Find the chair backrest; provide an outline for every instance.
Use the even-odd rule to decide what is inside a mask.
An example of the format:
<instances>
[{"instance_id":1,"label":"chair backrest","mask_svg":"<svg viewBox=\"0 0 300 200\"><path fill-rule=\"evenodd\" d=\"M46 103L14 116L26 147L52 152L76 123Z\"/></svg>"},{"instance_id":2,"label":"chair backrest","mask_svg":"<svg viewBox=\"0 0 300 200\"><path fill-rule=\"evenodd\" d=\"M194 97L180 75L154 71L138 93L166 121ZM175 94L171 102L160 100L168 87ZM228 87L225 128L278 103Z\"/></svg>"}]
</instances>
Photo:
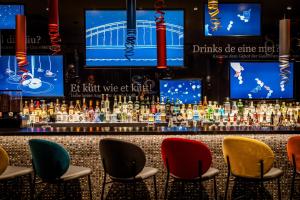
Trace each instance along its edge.
<instances>
[{"instance_id":1,"label":"chair backrest","mask_svg":"<svg viewBox=\"0 0 300 200\"><path fill-rule=\"evenodd\" d=\"M70 164L70 158L68 152L60 145L54 142L48 141L49 140L35 139L30 139L29 142L32 158L34 168L36 175L40 177L42 179L47 181L56 180L60 178L68 169Z\"/></svg>"},{"instance_id":2,"label":"chair backrest","mask_svg":"<svg viewBox=\"0 0 300 200\"><path fill-rule=\"evenodd\" d=\"M0 175L5 171L9 164L9 157L6 151L1 147L0 148Z\"/></svg>"},{"instance_id":3,"label":"chair backrest","mask_svg":"<svg viewBox=\"0 0 300 200\"><path fill-rule=\"evenodd\" d=\"M300 136L293 136L289 138L287 144L287 151L289 160L293 166L294 164L296 165L296 169L299 173L300 169ZM293 160L292 155L294 155L295 159L295 163L293 163Z\"/></svg>"},{"instance_id":4,"label":"chair backrest","mask_svg":"<svg viewBox=\"0 0 300 200\"><path fill-rule=\"evenodd\" d=\"M144 151L138 146L134 144L124 141L116 139L107 138L100 141L100 153L104 170L111 176L117 178L130 178L136 176L140 172L141 172L145 165L146 160Z\"/></svg>"},{"instance_id":5,"label":"chair backrest","mask_svg":"<svg viewBox=\"0 0 300 200\"><path fill-rule=\"evenodd\" d=\"M212 161L212 157L211 152L207 145L199 141L192 140L180 138L168 138L163 140L161 148L162 157L165 166L169 168L169 172L173 175L179 178L184 179L193 179L199 177L199 173L203 174L210 168ZM201 172L199 169L199 160L201 163ZM167 165L168 162L168 167Z\"/></svg>"},{"instance_id":6,"label":"chair backrest","mask_svg":"<svg viewBox=\"0 0 300 200\"><path fill-rule=\"evenodd\" d=\"M274 154L272 150L269 146L262 142L258 140L245 137L233 136L229 136L224 138L223 143L223 152L226 164L228 155L230 164L231 170L232 175L248 178L259 178L261 175L261 161L263 161L264 168L263 169L263 174L267 173L271 169L273 165L274 159Z\"/></svg>"}]
</instances>

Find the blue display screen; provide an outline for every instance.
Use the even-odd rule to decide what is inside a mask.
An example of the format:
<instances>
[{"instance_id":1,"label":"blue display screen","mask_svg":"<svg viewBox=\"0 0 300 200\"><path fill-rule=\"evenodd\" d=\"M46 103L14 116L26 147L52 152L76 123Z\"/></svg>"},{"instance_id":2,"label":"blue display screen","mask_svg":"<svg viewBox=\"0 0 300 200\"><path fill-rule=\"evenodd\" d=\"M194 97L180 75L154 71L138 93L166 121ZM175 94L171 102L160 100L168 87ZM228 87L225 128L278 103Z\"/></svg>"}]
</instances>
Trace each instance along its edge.
<instances>
[{"instance_id":1,"label":"blue display screen","mask_svg":"<svg viewBox=\"0 0 300 200\"><path fill-rule=\"evenodd\" d=\"M0 57L0 90L22 90L24 96L30 97L41 96L45 97L60 96L64 96L63 68L63 56L33 55L35 56L27 56L28 62L29 64L26 66L27 72L19 75L17 74L18 70L17 64L15 56L4 56Z\"/></svg>"},{"instance_id":2,"label":"blue display screen","mask_svg":"<svg viewBox=\"0 0 300 200\"><path fill-rule=\"evenodd\" d=\"M201 82L200 80L160 80L160 95L161 101L163 97L165 103L166 102L168 98L170 101L174 100L174 102L178 99L181 104L197 104L200 102L201 98L201 91L202 87Z\"/></svg>"},{"instance_id":3,"label":"blue display screen","mask_svg":"<svg viewBox=\"0 0 300 200\"><path fill-rule=\"evenodd\" d=\"M15 16L19 14L23 15L24 13L24 6L22 5L0 5L0 29L15 29L16 24L15 21L16 21Z\"/></svg>"},{"instance_id":4,"label":"blue display screen","mask_svg":"<svg viewBox=\"0 0 300 200\"><path fill-rule=\"evenodd\" d=\"M212 29L211 18L208 12L208 7L205 3L205 26L204 28L205 32L205 36L260 36L261 32L261 8L260 4L250 3L243 3L239 4L235 3L225 3L223 4L219 4L219 12L218 17L221 24L221 27L214 31Z\"/></svg>"},{"instance_id":5,"label":"blue display screen","mask_svg":"<svg viewBox=\"0 0 300 200\"><path fill-rule=\"evenodd\" d=\"M124 66L131 67L146 66L153 67L157 65L156 31L155 15L155 11L149 10L140 10L136 11L136 41L134 49L134 54L129 61L125 56L125 48L127 25L126 10L113 10L97 11L91 10L86 12L86 67L105 67L109 66L120 67ZM184 11L175 10L173 11L166 11L165 13L167 45L167 66L184 66Z\"/></svg>"},{"instance_id":6,"label":"blue display screen","mask_svg":"<svg viewBox=\"0 0 300 200\"><path fill-rule=\"evenodd\" d=\"M280 85L281 79L279 64L278 62L230 62L230 97L234 99L270 99L289 98L293 98L293 89L294 77L293 73L294 67L293 63L290 63L289 76L289 80L282 90Z\"/></svg>"}]
</instances>

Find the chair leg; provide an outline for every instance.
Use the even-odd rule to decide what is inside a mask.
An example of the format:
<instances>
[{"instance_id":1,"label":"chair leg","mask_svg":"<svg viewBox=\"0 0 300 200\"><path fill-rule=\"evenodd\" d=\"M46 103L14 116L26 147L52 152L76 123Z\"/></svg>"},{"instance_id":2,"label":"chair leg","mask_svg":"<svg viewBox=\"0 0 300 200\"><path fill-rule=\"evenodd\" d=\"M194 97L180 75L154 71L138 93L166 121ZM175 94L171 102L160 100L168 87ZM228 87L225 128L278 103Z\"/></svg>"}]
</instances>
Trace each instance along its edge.
<instances>
[{"instance_id":1,"label":"chair leg","mask_svg":"<svg viewBox=\"0 0 300 200\"><path fill-rule=\"evenodd\" d=\"M33 200L33 196L32 189L33 185L32 178L32 174L30 174L28 175L29 187L29 191L30 199Z\"/></svg>"},{"instance_id":2,"label":"chair leg","mask_svg":"<svg viewBox=\"0 0 300 200\"><path fill-rule=\"evenodd\" d=\"M202 186L202 182L200 179L199 184L199 189L200 187L199 191L200 193L199 196L200 194L199 199L202 200L203 198L203 193Z\"/></svg>"},{"instance_id":3,"label":"chair leg","mask_svg":"<svg viewBox=\"0 0 300 200\"><path fill-rule=\"evenodd\" d=\"M184 181L181 181L181 187L180 196L181 198L179 199L184 199L184 188L185 184L184 186Z\"/></svg>"},{"instance_id":4,"label":"chair leg","mask_svg":"<svg viewBox=\"0 0 300 200\"><path fill-rule=\"evenodd\" d=\"M280 180L280 176L277 180L278 192L278 200L281 200L281 191Z\"/></svg>"},{"instance_id":5,"label":"chair leg","mask_svg":"<svg viewBox=\"0 0 300 200\"><path fill-rule=\"evenodd\" d=\"M104 175L104 179L102 183L102 189L101 196L101 200L105 199L104 198L105 187L106 181L106 172Z\"/></svg>"},{"instance_id":6,"label":"chair leg","mask_svg":"<svg viewBox=\"0 0 300 200\"><path fill-rule=\"evenodd\" d=\"M136 198L136 181L134 179L133 184L133 199L135 200Z\"/></svg>"},{"instance_id":7,"label":"chair leg","mask_svg":"<svg viewBox=\"0 0 300 200\"><path fill-rule=\"evenodd\" d=\"M169 174L167 174L167 177L165 185L164 199L165 200L167 199L168 191L168 186L169 178Z\"/></svg>"},{"instance_id":8,"label":"chair leg","mask_svg":"<svg viewBox=\"0 0 300 200\"><path fill-rule=\"evenodd\" d=\"M89 190L90 200L92 200L92 189L91 178L89 174L88 176L88 182Z\"/></svg>"},{"instance_id":9,"label":"chair leg","mask_svg":"<svg viewBox=\"0 0 300 200\"><path fill-rule=\"evenodd\" d=\"M63 182L63 187L64 193L63 191L64 195L64 199L68 199L67 196L68 195L67 192L67 182Z\"/></svg>"},{"instance_id":10,"label":"chair leg","mask_svg":"<svg viewBox=\"0 0 300 200\"><path fill-rule=\"evenodd\" d=\"M153 179L154 186L155 196L155 200L158 200L158 196L156 182L156 177L154 174Z\"/></svg>"},{"instance_id":11,"label":"chair leg","mask_svg":"<svg viewBox=\"0 0 300 200\"><path fill-rule=\"evenodd\" d=\"M228 174L227 178L225 191L224 200L227 200L227 196L229 185L230 180L230 176Z\"/></svg>"},{"instance_id":12,"label":"chair leg","mask_svg":"<svg viewBox=\"0 0 300 200\"><path fill-rule=\"evenodd\" d=\"M36 180L36 176L34 172L33 178L32 182L31 180L32 184L30 190L31 195L30 196L31 200L33 200L35 195L35 190Z\"/></svg>"},{"instance_id":13,"label":"chair leg","mask_svg":"<svg viewBox=\"0 0 300 200\"><path fill-rule=\"evenodd\" d=\"M290 200L294 199L293 198L294 189L295 179L295 173L293 173L291 185L291 187Z\"/></svg>"},{"instance_id":14,"label":"chair leg","mask_svg":"<svg viewBox=\"0 0 300 200\"><path fill-rule=\"evenodd\" d=\"M218 194L217 187L216 178L215 176L213 182L214 180L214 196L215 200L217 200L217 196Z\"/></svg>"}]
</instances>

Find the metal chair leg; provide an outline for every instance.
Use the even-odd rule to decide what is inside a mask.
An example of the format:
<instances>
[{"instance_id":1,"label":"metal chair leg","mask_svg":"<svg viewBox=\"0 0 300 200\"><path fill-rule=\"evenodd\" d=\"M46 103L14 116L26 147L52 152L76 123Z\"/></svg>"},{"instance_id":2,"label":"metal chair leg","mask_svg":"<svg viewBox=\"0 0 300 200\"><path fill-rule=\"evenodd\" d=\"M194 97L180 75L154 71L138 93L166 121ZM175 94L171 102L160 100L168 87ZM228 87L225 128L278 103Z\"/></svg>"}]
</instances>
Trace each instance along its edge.
<instances>
[{"instance_id":1,"label":"metal chair leg","mask_svg":"<svg viewBox=\"0 0 300 200\"><path fill-rule=\"evenodd\" d=\"M226 187L225 191L224 200L227 200L227 195L229 186L230 178L228 174L227 178Z\"/></svg>"},{"instance_id":2,"label":"metal chair leg","mask_svg":"<svg viewBox=\"0 0 300 200\"><path fill-rule=\"evenodd\" d=\"M32 174L30 174L28 175L29 187L29 191L30 199L33 200L34 199L32 191L33 184L32 179Z\"/></svg>"},{"instance_id":3,"label":"metal chair leg","mask_svg":"<svg viewBox=\"0 0 300 200\"><path fill-rule=\"evenodd\" d=\"M154 174L153 179L154 187L155 195L155 199L158 200L158 196L156 182L156 177Z\"/></svg>"},{"instance_id":4,"label":"metal chair leg","mask_svg":"<svg viewBox=\"0 0 300 200\"><path fill-rule=\"evenodd\" d=\"M215 176L213 182L214 180L214 196L215 200L217 200L217 194L218 196L217 187L216 178Z\"/></svg>"},{"instance_id":5,"label":"metal chair leg","mask_svg":"<svg viewBox=\"0 0 300 200\"><path fill-rule=\"evenodd\" d=\"M64 199L68 199L67 196L68 196L67 191L67 182L63 182L63 189L64 193L63 191L64 195Z\"/></svg>"},{"instance_id":6,"label":"metal chair leg","mask_svg":"<svg viewBox=\"0 0 300 200\"><path fill-rule=\"evenodd\" d=\"M104 175L104 179L102 183L102 189L101 196L101 200L105 199L104 198L105 187L106 181L106 172Z\"/></svg>"},{"instance_id":7,"label":"metal chair leg","mask_svg":"<svg viewBox=\"0 0 300 200\"><path fill-rule=\"evenodd\" d=\"M31 195L31 200L33 200L35 195L35 191L36 179L36 175L34 172L33 178L32 182L31 180L32 183L30 191Z\"/></svg>"},{"instance_id":8,"label":"metal chair leg","mask_svg":"<svg viewBox=\"0 0 300 200\"><path fill-rule=\"evenodd\" d=\"M278 192L278 200L281 200L281 191L280 180L280 176L277 180Z\"/></svg>"},{"instance_id":9,"label":"metal chair leg","mask_svg":"<svg viewBox=\"0 0 300 200\"><path fill-rule=\"evenodd\" d=\"M90 200L92 200L92 189L91 178L89 174L88 176L88 182L89 190Z\"/></svg>"},{"instance_id":10,"label":"metal chair leg","mask_svg":"<svg viewBox=\"0 0 300 200\"><path fill-rule=\"evenodd\" d=\"M169 174L167 174L167 177L165 185L164 199L165 200L167 199L168 191L168 186L169 178Z\"/></svg>"},{"instance_id":11,"label":"metal chair leg","mask_svg":"<svg viewBox=\"0 0 300 200\"><path fill-rule=\"evenodd\" d=\"M136 198L136 182L137 181L133 180L133 199L135 200Z\"/></svg>"},{"instance_id":12,"label":"metal chair leg","mask_svg":"<svg viewBox=\"0 0 300 200\"><path fill-rule=\"evenodd\" d=\"M294 199L293 198L294 189L295 179L295 175L297 174L293 173L291 187L290 200Z\"/></svg>"},{"instance_id":13,"label":"metal chair leg","mask_svg":"<svg viewBox=\"0 0 300 200\"><path fill-rule=\"evenodd\" d=\"M181 181L181 186L180 195L180 199L184 199L184 188L185 184L184 186L184 181Z\"/></svg>"}]
</instances>

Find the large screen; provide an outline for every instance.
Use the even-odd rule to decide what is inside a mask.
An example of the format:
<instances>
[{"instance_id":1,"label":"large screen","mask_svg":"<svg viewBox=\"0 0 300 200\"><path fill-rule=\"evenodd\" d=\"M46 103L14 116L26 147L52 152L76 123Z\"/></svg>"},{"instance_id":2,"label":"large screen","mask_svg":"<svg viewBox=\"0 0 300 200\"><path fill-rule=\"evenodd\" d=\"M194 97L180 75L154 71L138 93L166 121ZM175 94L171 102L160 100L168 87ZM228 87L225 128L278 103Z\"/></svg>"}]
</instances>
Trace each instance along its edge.
<instances>
[{"instance_id":1,"label":"large screen","mask_svg":"<svg viewBox=\"0 0 300 200\"><path fill-rule=\"evenodd\" d=\"M23 15L24 13L24 6L22 5L0 5L0 30L3 29L15 29L16 24L15 23L15 16L19 14Z\"/></svg>"},{"instance_id":2,"label":"large screen","mask_svg":"<svg viewBox=\"0 0 300 200\"><path fill-rule=\"evenodd\" d=\"M211 18L209 14L207 4L205 4L205 26L204 28L205 32L205 36L261 36L261 8L260 4L254 3L219 3L219 12L218 16L221 26L217 30L213 31L212 29Z\"/></svg>"},{"instance_id":3,"label":"large screen","mask_svg":"<svg viewBox=\"0 0 300 200\"><path fill-rule=\"evenodd\" d=\"M162 100L163 97L165 103L166 102L168 98L171 102L173 99L175 103L178 99L181 104L197 104L200 102L201 98L201 91L202 87L201 82L200 80L160 80L160 99Z\"/></svg>"},{"instance_id":4,"label":"large screen","mask_svg":"<svg viewBox=\"0 0 300 200\"><path fill-rule=\"evenodd\" d=\"M16 60L15 56L4 56L0 57L0 90L22 90L23 96L28 97L44 96L42 97L64 96L63 68L63 56L38 55L28 56L27 57L29 65L25 68L29 71L22 74L18 74L18 69Z\"/></svg>"},{"instance_id":5,"label":"large screen","mask_svg":"<svg viewBox=\"0 0 300 200\"><path fill-rule=\"evenodd\" d=\"M127 26L126 15L126 10L88 10L85 15L86 19L86 67L137 67L141 66L146 67L153 67L157 65L156 31L155 14L155 10L140 10L136 11L136 41L134 49L134 56L129 60L125 58L125 46ZM167 47L167 66L184 66L184 11L180 10L169 10L165 12Z\"/></svg>"},{"instance_id":6,"label":"large screen","mask_svg":"<svg viewBox=\"0 0 300 200\"><path fill-rule=\"evenodd\" d=\"M230 97L234 99L277 99L281 98L285 99L289 98L293 98L294 80L294 74L293 76L294 67L293 63L290 62L289 79L283 90L280 86L281 79L281 75L279 66L279 62L230 62Z\"/></svg>"}]
</instances>

